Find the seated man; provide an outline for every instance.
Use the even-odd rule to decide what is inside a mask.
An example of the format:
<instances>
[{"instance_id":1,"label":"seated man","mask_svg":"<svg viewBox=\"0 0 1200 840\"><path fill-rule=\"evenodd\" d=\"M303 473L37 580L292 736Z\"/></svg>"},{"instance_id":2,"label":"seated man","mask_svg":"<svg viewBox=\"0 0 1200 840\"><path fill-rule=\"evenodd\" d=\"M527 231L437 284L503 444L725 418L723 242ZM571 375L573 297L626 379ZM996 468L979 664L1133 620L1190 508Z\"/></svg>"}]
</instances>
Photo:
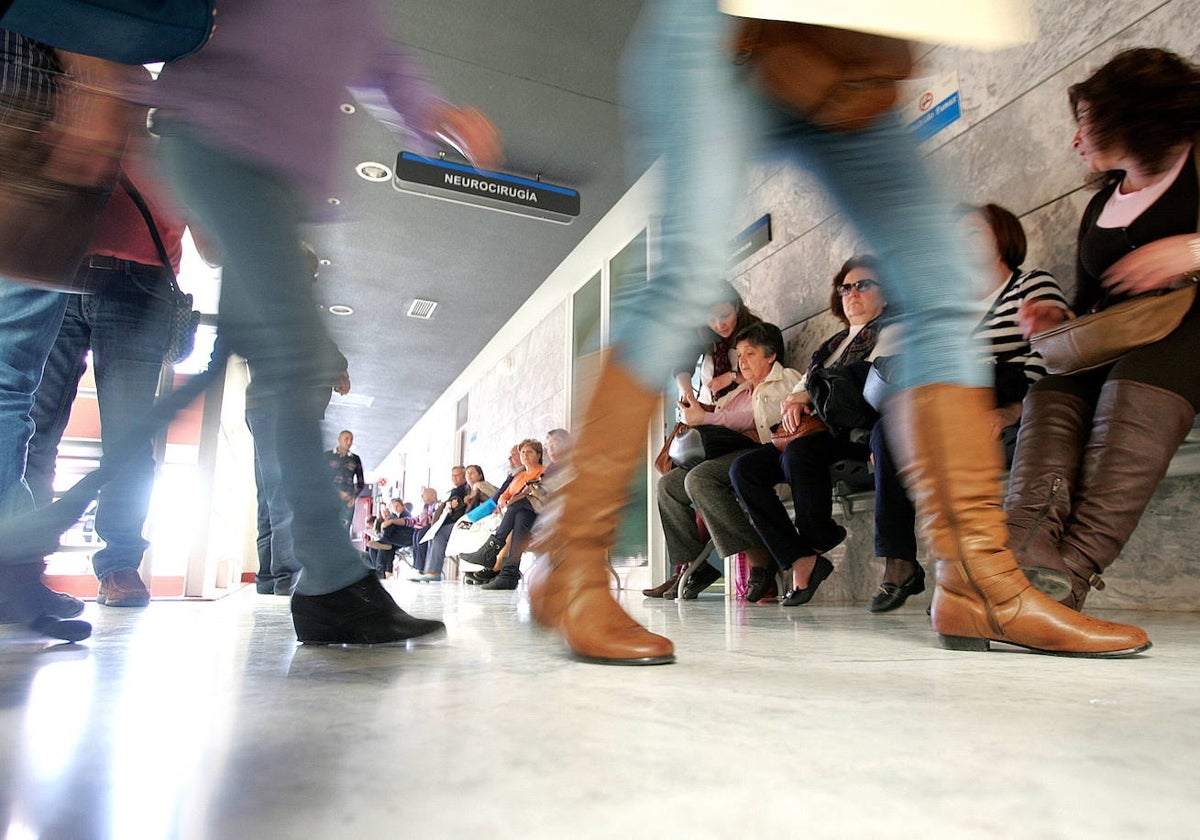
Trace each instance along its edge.
<instances>
[{"instance_id":1,"label":"seated man","mask_svg":"<svg viewBox=\"0 0 1200 840\"><path fill-rule=\"evenodd\" d=\"M443 518L440 508L435 520L442 520L436 533L427 544L427 552L425 560L425 569L422 580L441 581L446 549L455 524L466 512L466 497L469 491L466 467L459 465L452 468L451 472L452 488L445 503L446 510Z\"/></svg>"}]
</instances>

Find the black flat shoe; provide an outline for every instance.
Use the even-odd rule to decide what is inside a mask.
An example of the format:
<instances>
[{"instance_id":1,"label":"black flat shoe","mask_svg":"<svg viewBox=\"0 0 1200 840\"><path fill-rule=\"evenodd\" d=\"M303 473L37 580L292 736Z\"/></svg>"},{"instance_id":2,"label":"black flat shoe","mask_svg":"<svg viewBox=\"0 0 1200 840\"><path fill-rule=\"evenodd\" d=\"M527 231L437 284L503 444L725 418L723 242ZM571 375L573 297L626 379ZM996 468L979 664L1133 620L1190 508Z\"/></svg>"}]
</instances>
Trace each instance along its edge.
<instances>
[{"instance_id":1,"label":"black flat shoe","mask_svg":"<svg viewBox=\"0 0 1200 840\"><path fill-rule=\"evenodd\" d=\"M705 562L688 579L681 592L680 597L685 600L696 600L700 594L723 576L712 564Z\"/></svg>"},{"instance_id":2,"label":"black flat shoe","mask_svg":"<svg viewBox=\"0 0 1200 840\"><path fill-rule=\"evenodd\" d=\"M292 595L291 610L298 641L306 644L323 645L380 645L393 644L445 630L442 621L415 618L398 607L372 572L358 582L331 593L315 596L296 594Z\"/></svg>"},{"instance_id":3,"label":"black flat shoe","mask_svg":"<svg viewBox=\"0 0 1200 840\"><path fill-rule=\"evenodd\" d=\"M480 585L485 584L497 577L499 573L491 568L473 572L468 572L464 577L465 582L469 585Z\"/></svg>"},{"instance_id":4,"label":"black flat shoe","mask_svg":"<svg viewBox=\"0 0 1200 840\"><path fill-rule=\"evenodd\" d=\"M812 599L820 585L834 570L833 564L823 555L818 555L808 584L805 588L793 588L781 602L783 606L791 607L806 604Z\"/></svg>"},{"instance_id":5,"label":"black flat shoe","mask_svg":"<svg viewBox=\"0 0 1200 840\"><path fill-rule=\"evenodd\" d=\"M777 596L775 581L775 567L751 567L745 600L749 603L757 603L769 597Z\"/></svg>"},{"instance_id":6,"label":"black flat shoe","mask_svg":"<svg viewBox=\"0 0 1200 840\"><path fill-rule=\"evenodd\" d=\"M923 592L925 588L925 574L922 568L918 565L915 572L907 580L900 584L885 582L881 583L879 589L870 602L869 611L873 613L887 612L901 607L910 596Z\"/></svg>"}]
</instances>

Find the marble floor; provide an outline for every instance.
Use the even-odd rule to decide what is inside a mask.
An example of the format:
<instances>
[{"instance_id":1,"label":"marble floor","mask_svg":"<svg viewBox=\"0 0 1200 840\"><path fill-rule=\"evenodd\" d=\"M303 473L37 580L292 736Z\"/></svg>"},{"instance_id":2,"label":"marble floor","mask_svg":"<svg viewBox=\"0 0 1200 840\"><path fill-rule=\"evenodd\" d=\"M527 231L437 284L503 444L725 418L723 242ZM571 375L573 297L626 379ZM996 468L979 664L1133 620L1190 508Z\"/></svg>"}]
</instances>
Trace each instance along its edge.
<instances>
[{"instance_id":1,"label":"marble floor","mask_svg":"<svg viewBox=\"0 0 1200 840\"><path fill-rule=\"evenodd\" d=\"M1010 650L985 654L952 653L937 648L920 599L894 614L871 616L862 606L748 607L709 593L696 602L649 601L625 595L633 615L677 643L678 664L651 668L600 667L571 662L553 639L531 626L525 594L395 581L387 585L410 612L446 619L447 639L426 645L360 650L297 647L284 600L244 590L214 603L156 602L140 612L87 606L97 633L85 644L54 647L0 627L3 837L141 840L160 838L623 838L1192 838L1200 828L1200 613L1108 613L1146 626L1157 645L1147 655L1124 661L1056 659Z\"/></svg>"}]
</instances>

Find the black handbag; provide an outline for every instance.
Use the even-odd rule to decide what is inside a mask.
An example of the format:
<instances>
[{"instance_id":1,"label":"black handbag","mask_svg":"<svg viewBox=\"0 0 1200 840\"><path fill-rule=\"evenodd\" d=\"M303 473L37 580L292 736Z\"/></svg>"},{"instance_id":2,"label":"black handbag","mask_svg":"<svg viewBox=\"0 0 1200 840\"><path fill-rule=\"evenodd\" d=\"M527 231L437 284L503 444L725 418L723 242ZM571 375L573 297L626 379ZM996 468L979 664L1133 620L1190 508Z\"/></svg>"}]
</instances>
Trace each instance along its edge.
<instances>
[{"instance_id":1,"label":"black handbag","mask_svg":"<svg viewBox=\"0 0 1200 840\"><path fill-rule=\"evenodd\" d=\"M815 412L835 434L858 429L871 429L880 416L864 396L864 389L871 364L865 360L851 364L829 368L818 367L810 371L805 385Z\"/></svg>"},{"instance_id":2,"label":"black handbag","mask_svg":"<svg viewBox=\"0 0 1200 840\"><path fill-rule=\"evenodd\" d=\"M172 309L172 317L163 362L169 365L177 364L192 354L201 313L193 309L194 298L191 294L185 293L179 287L167 253L148 207L140 194L129 179L123 173L119 182L137 206L147 226L169 280L168 292Z\"/></svg>"},{"instance_id":3,"label":"black handbag","mask_svg":"<svg viewBox=\"0 0 1200 840\"><path fill-rule=\"evenodd\" d=\"M757 441L742 433L721 426L709 424L689 427L674 438L669 449L670 456L675 465L684 469L690 469L705 461L755 446Z\"/></svg>"}]
</instances>

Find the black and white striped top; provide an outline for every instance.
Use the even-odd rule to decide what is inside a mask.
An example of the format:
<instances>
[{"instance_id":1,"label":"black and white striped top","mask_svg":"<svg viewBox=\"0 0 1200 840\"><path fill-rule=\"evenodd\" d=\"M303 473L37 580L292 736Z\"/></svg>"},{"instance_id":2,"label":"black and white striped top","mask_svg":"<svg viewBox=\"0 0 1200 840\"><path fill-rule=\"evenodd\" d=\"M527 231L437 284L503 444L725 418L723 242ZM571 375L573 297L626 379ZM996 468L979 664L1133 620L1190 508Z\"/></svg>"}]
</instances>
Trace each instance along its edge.
<instances>
[{"instance_id":1,"label":"black and white striped top","mask_svg":"<svg viewBox=\"0 0 1200 840\"><path fill-rule=\"evenodd\" d=\"M1048 272L1036 269L1023 273L1015 274L1006 286L999 291L991 307L974 330L974 335L985 343L993 363L1019 365L1023 367L1027 382L1031 384L1046 375L1041 359L1023 336L1017 318L1019 308L1023 301L1042 299L1051 300L1066 310L1067 303L1058 282Z\"/></svg>"}]
</instances>

